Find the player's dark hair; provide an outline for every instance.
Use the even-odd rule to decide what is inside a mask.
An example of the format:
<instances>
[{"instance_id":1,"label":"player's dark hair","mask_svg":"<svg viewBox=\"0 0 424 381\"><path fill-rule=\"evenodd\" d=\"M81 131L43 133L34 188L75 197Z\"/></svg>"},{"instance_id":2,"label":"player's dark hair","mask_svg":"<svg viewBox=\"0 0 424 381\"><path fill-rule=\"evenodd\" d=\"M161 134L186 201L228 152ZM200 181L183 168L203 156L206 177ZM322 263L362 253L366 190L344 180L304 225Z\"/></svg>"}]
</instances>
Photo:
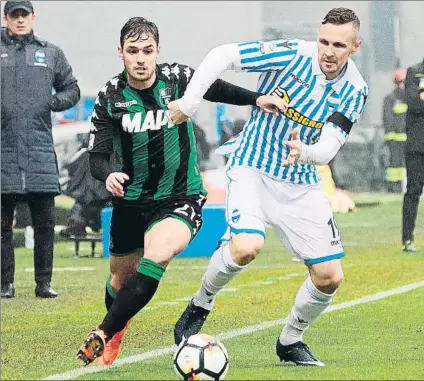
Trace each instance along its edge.
<instances>
[{"instance_id":1,"label":"player's dark hair","mask_svg":"<svg viewBox=\"0 0 424 381\"><path fill-rule=\"evenodd\" d=\"M353 23L354 27L359 30L360 26L360 21L358 17L355 12L349 9L340 7L338 8L334 8L330 10L324 18L321 24L328 24L326 23L337 25L341 25L349 23Z\"/></svg>"},{"instance_id":2,"label":"player's dark hair","mask_svg":"<svg viewBox=\"0 0 424 381\"><path fill-rule=\"evenodd\" d=\"M122 48L126 39L133 38L137 41L143 40L142 35L144 34L154 39L157 45L159 44L159 32L157 26L153 23L142 17L133 17L125 24L121 30L120 43Z\"/></svg>"}]
</instances>

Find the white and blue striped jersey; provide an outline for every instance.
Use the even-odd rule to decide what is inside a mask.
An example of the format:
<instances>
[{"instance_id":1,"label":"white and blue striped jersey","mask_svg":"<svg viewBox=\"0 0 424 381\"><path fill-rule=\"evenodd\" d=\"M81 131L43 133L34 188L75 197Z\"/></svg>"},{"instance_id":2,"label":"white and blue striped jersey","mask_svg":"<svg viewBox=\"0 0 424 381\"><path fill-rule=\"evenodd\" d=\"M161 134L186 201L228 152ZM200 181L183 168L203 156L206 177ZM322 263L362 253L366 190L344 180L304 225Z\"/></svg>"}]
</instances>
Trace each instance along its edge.
<instances>
[{"instance_id":1,"label":"white and blue striped jersey","mask_svg":"<svg viewBox=\"0 0 424 381\"><path fill-rule=\"evenodd\" d=\"M294 39L265 42L257 41L239 44L240 70L252 72L262 72L258 81L257 92L277 95L288 101L290 106L286 112L277 116L254 107L244 128L235 141L229 142L232 151L228 162L230 166L250 166L275 179L298 184L312 184L320 182L315 165L297 163L283 168L282 164L288 155L288 148L283 143L291 138L290 132L296 128L300 128L300 137L302 142L309 145L318 142L324 123L338 129L346 136L350 130L340 128L331 116L336 113L352 125L357 122L364 108L368 93L368 87L351 59L344 72L332 81L327 81L319 68L317 43Z\"/></svg>"}]
</instances>

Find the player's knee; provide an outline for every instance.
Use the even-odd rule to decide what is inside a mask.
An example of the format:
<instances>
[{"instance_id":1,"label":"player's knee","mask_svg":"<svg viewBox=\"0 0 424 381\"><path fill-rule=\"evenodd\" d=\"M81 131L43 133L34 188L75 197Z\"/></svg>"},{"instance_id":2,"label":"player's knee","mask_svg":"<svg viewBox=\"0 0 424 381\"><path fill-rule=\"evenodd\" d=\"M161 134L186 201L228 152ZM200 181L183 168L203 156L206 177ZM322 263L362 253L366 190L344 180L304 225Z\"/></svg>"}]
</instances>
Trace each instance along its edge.
<instances>
[{"instance_id":1,"label":"player's knee","mask_svg":"<svg viewBox=\"0 0 424 381\"><path fill-rule=\"evenodd\" d=\"M156 246L151 246L145 250L144 258L148 259L161 265L166 267L179 252L175 247L175 245L170 242L164 242L160 245L155 247Z\"/></svg>"},{"instance_id":2,"label":"player's knee","mask_svg":"<svg viewBox=\"0 0 424 381\"><path fill-rule=\"evenodd\" d=\"M316 287L321 291L328 294L332 294L340 287L344 280L343 272L334 272L332 273L320 274L320 276L317 276L312 279Z\"/></svg>"},{"instance_id":3,"label":"player's knee","mask_svg":"<svg viewBox=\"0 0 424 381\"><path fill-rule=\"evenodd\" d=\"M231 242L231 252L232 258L234 262L242 266L247 264L254 260L264 246L264 237L258 234L250 234L242 233L236 235L232 237Z\"/></svg>"},{"instance_id":4,"label":"player's knee","mask_svg":"<svg viewBox=\"0 0 424 381\"><path fill-rule=\"evenodd\" d=\"M111 272L110 277L110 283L113 288L118 291L131 277L137 270L138 266L137 264L134 266L127 266L124 268Z\"/></svg>"},{"instance_id":5,"label":"player's knee","mask_svg":"<svg viewBox=\"0 0 424 381\"><path fill-rule=\"evenodd\" d=\"M125 283L124 278L113 274L111 274L110 279L110 283L113 289L117 291L119 291L124 283Z\"/></svg>"}]
</instances>

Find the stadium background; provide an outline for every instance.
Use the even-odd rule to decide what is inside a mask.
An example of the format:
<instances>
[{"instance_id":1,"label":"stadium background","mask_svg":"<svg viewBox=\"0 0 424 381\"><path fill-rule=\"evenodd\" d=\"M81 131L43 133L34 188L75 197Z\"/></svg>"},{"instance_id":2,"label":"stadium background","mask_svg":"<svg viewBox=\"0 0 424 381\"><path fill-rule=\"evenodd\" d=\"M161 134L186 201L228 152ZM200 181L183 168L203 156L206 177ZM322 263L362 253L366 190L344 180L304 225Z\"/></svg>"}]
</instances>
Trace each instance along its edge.
<instances>
[{"instance_id":1,"label":"stadium background","mask_svg":"<svg viewBox=\"0 0 424 381\"><path fill-rule=\"evenodd\" d=\"M272 1L205 1L103 1L36 1L34 5L37 16L35 27L36 32L63 49L72 65L82 91L82 99L76 107L53 117L57 123L67 120L88 120L95 95L105 82L122 70L122 64L117 55L120 28L132 16L143 16L154 21L159 26L162 62L179 62L196 67L211 47L229 42L290 37L313 39L323 13L337 4L331 1L276 2ZM353 131L348 142L333 163L334 175L339 186L345 189L359 191L380 191L384 185L383 152L382 148L384 133L380 127L383 97L392 90L392 76L395 69L413 64L422 60L424 48L421 23L424 12L424 2L402 1L345 1L336 5L352 8L357 12L361 20L361 34L364 42L359 54L354 59L370 87L369 101L365 114ZM75 135L88 127L83 125L75 125L70 128L54 128L60 167L75 152ZM206 133L207 138L212 147L216 145L219 138L217 130L217 110L215 104L204 102L194 119ZM237 84L254 90L258 74L227 72L223 78ZM224 118L231 122L237 118L247 118L249 107L230 107L225 108ZM212 169L222 166L222 159L212 153L207 167ZM358 160L347 160L353 154ZM63 183L66 173L61 172Z\"/></svg>"},{"instance_id":2,"label":"stadium background","mask_svg":"<svg viewBox=\"0 0 424 381\"><path fill-rule=\"evenodd\" d=\"M122 70L122 63L117 56L120 28L132 16L143 16L154 21L159 27L162 47L161 62L180 62L196 67L212 47L223 43L288 36L313 39L321 17L332 7L343 6L353 8L361 18L364 43L361 52L355 59L370 86L369 104L363 118L336 159L335 170L339 185L349 190L359 206L354 213L338 214L337 218L347 255L343 262L346 280L334 299L334 306L305 333L305 340L317 356L326 362L326 368L318 369L280 365L275 356L275 339L281 330L281 318L288 314L300 283L307 273L304 265L293 261L270 229L262 255L219 296L213 314L206 323L204 332L222 337L230 355L230 370L227 379L312 379L413 380L424 379L424 332L422 303L424 296L423 253L402 253L400 238L401 228L402 194L390 195L381 192L384 175L380 158L384 132L380 128L383 97L393 89L393 72L398 67L405 68L422 60L424 53L423 25L424 2L400 1L310 1L304 2L272 1L178 1L172 2L160 1L33 1L37 17L34 31L63 49L72 66L81 87L83 99L76 108L53 117L58 124L53 128L60 166L70 159L80 145L77 135L89 131L87 122L94 97L105 82ZM33 263L32 250L24 247L23 229L15 229L16 243L16 299L1 300L1 380L51 379L122 380L176 379L172 367L172 348L173 326L198 286L209 258L177 258L168 269L158 292L147 308L134 319L115 367L106 370L93 367L82 368L75 358L77 349L85 335L104 315L104 282L109 270L107 260L92 258L89 244L81 244L81 257L75 258L73 242L56 241L53 286L60 294L59 299L43 300L34 298ZM195 118L213 146L217 141L217 106L205 101ZM237 84L253 89L258 75L228 72L224 78ZM59 220L64 222L74 200L60 195L56 200ZM417 246L424 248L424 203L421 202L417 226ZM225 118L247 117L248 108L226 107ZM223 162L211 152L209 169L222 167ZM101 245L97 245L96 254L101 255ZM217 175L214 179L218 184L223 179Z\"/></svg>"}]
</instances>

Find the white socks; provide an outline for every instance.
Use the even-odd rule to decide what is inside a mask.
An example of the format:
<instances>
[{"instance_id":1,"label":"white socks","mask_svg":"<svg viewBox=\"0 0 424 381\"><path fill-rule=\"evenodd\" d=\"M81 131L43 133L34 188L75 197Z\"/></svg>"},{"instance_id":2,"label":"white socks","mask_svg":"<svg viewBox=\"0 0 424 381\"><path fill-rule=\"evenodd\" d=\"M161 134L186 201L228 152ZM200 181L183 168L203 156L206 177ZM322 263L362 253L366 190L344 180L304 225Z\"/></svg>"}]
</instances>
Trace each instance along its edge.
<instances>
[{"instance_id":1,"label":"white socks","mask_svg":"<svg viewBox=\"0 0 424 381\"><path fill-rule=\"evenodd\" d=\"M330 304L335 293L331 294L326 294L317 289L310 278L309 276L300 288L296 296L295 302L287 321L286 325L282 331L279 338L281 343L284 345L289 345L303 340L303 333L318 317Z\"/></svg>"},{"instance_id":2,"label":"white socks","mask_svg":"<svg viewBox=\"0 0 424 381\"><path fill-rule=\"evenodd\" d=\"M214 304L216 294L230 282L240 271L247 266L241 266L235 263L231 256L229 241L228 243L224 243L216 250L212 256L205 274L202 279L202 286L196 293L193 298L194 304L208 310L211 310Z\"/></svg>"}]
</instances>

